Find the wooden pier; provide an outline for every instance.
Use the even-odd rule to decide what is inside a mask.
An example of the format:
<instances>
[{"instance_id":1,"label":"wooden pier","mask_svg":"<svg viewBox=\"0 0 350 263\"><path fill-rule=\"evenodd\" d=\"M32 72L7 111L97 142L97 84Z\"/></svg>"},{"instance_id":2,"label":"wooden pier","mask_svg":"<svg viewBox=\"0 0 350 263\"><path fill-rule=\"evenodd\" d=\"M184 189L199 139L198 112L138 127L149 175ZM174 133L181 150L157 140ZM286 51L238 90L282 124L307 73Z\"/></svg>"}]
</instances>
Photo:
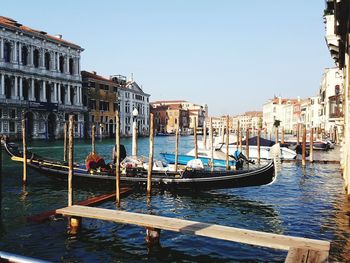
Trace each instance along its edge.
<instances>
[{"instance_id":1,"label":"wooden pier","mask_svg":"<svg viewBox=\"0 0 350 263\"><path fill-rule=\"evenodd\" d=\"M300 262L307 263L327 262L330 246L330 242L298 237L287 236L275 234L242 229L231 227L173 218L122 211L82 206L76 205L56 210L57 214L76 218L80 225L81 218L87 218L104 220L119 223L136 225L144 227L148 230L158 232L158 239L160 229L177 232L185 234L201 236L236 242L252 245L289 251L285 262L291 262L296 263Z\"/></svg>"}]
</instances>

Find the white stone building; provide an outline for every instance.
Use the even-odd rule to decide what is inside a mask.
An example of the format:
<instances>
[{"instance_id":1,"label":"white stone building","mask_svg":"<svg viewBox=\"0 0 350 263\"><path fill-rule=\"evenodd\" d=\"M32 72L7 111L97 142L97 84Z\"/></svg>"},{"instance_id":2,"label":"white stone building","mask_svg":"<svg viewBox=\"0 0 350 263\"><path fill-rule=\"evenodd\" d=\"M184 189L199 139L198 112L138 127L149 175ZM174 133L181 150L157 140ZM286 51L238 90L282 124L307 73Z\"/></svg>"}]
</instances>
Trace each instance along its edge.
<instances>
[{"instance_id":1,"label":"white stone building","mask_svg":"<svg viewBox=\"0 0 350 263\"><path fill-rule=\"evenodd\" d=\"M80 71L80 53L84 50L79 46L64 40L59 36L52 36L43 31L35 30L25 26L10 18L0 17L0 133L14 137L19 137L21 133L21 120L25 117L28 136L32 138L56 138L62 135L63 125L69 114L74 114L77 122L75 129L75 137L83 137L84 116L81 112L85 111L82 105L82 89Z\"/></svg>"},{"instance_id":2,"label":"white stone building","mask_svg":"<svg viewBox=\"0 0 350 263\"><path fill-rule=\"evenodd\" d=\"M111 80L121 84L118 88L118 96L120 116L120 131L122 136L132 136L132 129L133 117L132 113L134 109L138 109L138 114L136 118L137 123L138 135L145 136L149 134L149 121L150 111L149 100L150 94L145 93L141 87L132 79L127 81L125 76L115 75L110 77Z\"/></svg>"},{"instance_id":3,"label":"white stone building","mask_svg":"<svg viewBox=\"0 0 350 263\"><path fill-rule=\"evenodd\" d=\"M341 133L344 123L342 101L342 97L344 93L343 82L343 76L342 71L337 68L326 68L322 77L319 94L320 98L321 107L320 111L321 121L321 128L325 130L326 133L331 133L335 128Z\"/></svg>"}]
</instances>

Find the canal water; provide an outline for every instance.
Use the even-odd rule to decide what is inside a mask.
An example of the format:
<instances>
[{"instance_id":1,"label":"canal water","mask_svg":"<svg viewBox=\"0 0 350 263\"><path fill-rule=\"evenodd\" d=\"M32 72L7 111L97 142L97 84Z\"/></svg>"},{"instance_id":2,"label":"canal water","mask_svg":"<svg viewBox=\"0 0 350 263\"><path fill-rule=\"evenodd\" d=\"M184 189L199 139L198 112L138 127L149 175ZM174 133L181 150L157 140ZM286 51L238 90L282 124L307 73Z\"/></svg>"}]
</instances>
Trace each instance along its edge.
<instances>
[{"instance_id":1,"label":"canal water","mask_svg":"<svg viewBox=\"0 0 350 263\"><path fill-rule=\"evenodd\" d=\"M135 226L121 225L103 221L84 219L82 232L75 236L71 236L66 233L67 222L63 220L53 220L40 224L27 222L27 217L44 211L66 206L67 202L67 188L66 183L53 180L30 170L28 176L28 185L24 190L21 183L22 169L21 164L10 161L9 156L3 155L2 217L0 223L0 250L56 262L138 262L142 261L153 262L283 262L288 252L257 247L201 237L191 236L165 231L161 233L161 247L150 252L144 242L145 229ZM297 163L284 163L275 183L267 186L175 194L170 192L154 193L151 203L147 204L145 193L135 192L122 199L121 209L128 211L167 216L248 229L331 241L330 261L350 262L350 229L349 225L350 205L342 190L342 181L339 165L333 164L310 164L304 169ZM44 156L62 159L63 153L62 141L49 142L37 141L29 144L32 151ZM98 185L92 185L88 187L75 187L74 196L76 201L109 192ZM155 157L160 158L159 153L163 151L174 152L175 137L155 137ZM75 161L83 161L91 149L89 142L77 141L75 145ZM97 141L97 152L110 161L113 140ZM193 147L193 137L180 137L180 152L185 153ZM148 156L148 138L140 138L139 143L139 150L142 155ZM131 153L131 139L123 139L122 143L126 145L127 151ZM111 201L104 203L101 207L115 209L115 204Z\"/></svg>"}]
</instances>

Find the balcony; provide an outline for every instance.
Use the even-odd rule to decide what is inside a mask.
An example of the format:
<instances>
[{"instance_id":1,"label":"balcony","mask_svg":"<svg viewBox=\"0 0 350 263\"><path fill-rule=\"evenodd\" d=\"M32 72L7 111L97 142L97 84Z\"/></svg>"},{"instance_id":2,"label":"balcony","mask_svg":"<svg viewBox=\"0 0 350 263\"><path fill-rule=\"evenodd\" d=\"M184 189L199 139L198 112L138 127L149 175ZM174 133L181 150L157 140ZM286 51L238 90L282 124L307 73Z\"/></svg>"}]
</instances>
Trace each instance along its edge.
<instances>
[{"instance_id":1,"label":"balcony","mask_svg":"<svg viewBox=\"0 0 350 263\"><path fill-rule=\"evenodd\" d=\"M340 95L335 95L337 96L333 96L329 97L329 118L333 118L335 119L339 118L343 118L342 100L342 96Z\"/></svg>"},{"instance_id":2,"label":"balcony","mask_svg":"<svg viewBox=\"0 0 350 263\"><path fill-rule=\"evenodd\" d=\"M42 76L44 76L56 79L63 79L69 81L81 81L81 76L79 75L72 75L55 71L49 70L44 69L46 68L38 68L27 66L21 65L16 63L0 62L0 67L2 67L11 71L21 71L27 74L34 74Z\"/></svg>"}]
</instances>

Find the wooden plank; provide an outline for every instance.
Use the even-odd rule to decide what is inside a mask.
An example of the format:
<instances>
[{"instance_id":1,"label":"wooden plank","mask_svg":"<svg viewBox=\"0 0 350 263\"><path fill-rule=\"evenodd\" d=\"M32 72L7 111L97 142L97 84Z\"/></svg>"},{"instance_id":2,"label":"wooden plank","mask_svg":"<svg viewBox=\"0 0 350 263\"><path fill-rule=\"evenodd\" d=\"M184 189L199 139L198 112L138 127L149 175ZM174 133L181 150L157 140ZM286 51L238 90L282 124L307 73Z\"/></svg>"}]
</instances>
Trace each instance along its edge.
<instances>
[{"instance_id":1,"label":"wooden plank","mask_svg":"<svg viewBox=\"0 0 350 263\"><path fill-rule=\"evenodd\" d=\"M112 194L107 194L94 197L93 197L89 199L78 202L77 201L77 205L85 206L89 206L98 205L102 203L107 201L112 200L116 197L115 193L110 193ZM46 211L45 212L27 217L27 221L35 222L40 223L47 221L49 218L56 215L56 209L52 210ZM120 190L120 194L121 196L125 196L131 193L133 189L129 188L121 188Z\"/></svg>"},{"instance_id":2,"label":"wooden plank","mask_svg":"<svg viewBox=\"0 0 350 263\"><path fill-rule=\"evenodd\" d=\"M76 205L56 210L57 214L62 214L66 216L74 216L97 219L120 223L137 225L145 227L149 227L195 235L202 236L231 241L283 250L289 250L290 247L297 248L313 249L314 250L328 252L330 248L330 242L297 237L286 236L268 233L242 229L231 227L186 220L166 217L142 214L130 212L120 211L98 208L79 206Z\"/></svg>"},{"instance_id":3,"label":"wooden plank","mask_svg":"<svg viewBox=\"0 0 350 263\"><path fill-rule=\"evenodd\" d=\"M297 248L291 248L288 253L285 263L323 263L328 261L328 252L324 251L308 250L309 249Z\"/></svg>"},{"instance_id":4,"label":"wooden plank","mask_svg":"<svg viewBox=\"0 0 350 263\"><path fill-rule=\"evenodd\" d=\"M328 262L328 257L329 253L324 251L321 251L309 250L308 260L307 263L323 263Z\"/></svg>"},{"instance_id":5,"label":"wooden plank","mask_svg":"<svg viewBox=\"0 0 350 263\"><path fill-rule=\"evenodd\" d=\"M291 248L288 253L287 258L286 257L285 263L307 263L308 254L308 250L307 249L297 248Z\"/></svg>"}]
</instances>

